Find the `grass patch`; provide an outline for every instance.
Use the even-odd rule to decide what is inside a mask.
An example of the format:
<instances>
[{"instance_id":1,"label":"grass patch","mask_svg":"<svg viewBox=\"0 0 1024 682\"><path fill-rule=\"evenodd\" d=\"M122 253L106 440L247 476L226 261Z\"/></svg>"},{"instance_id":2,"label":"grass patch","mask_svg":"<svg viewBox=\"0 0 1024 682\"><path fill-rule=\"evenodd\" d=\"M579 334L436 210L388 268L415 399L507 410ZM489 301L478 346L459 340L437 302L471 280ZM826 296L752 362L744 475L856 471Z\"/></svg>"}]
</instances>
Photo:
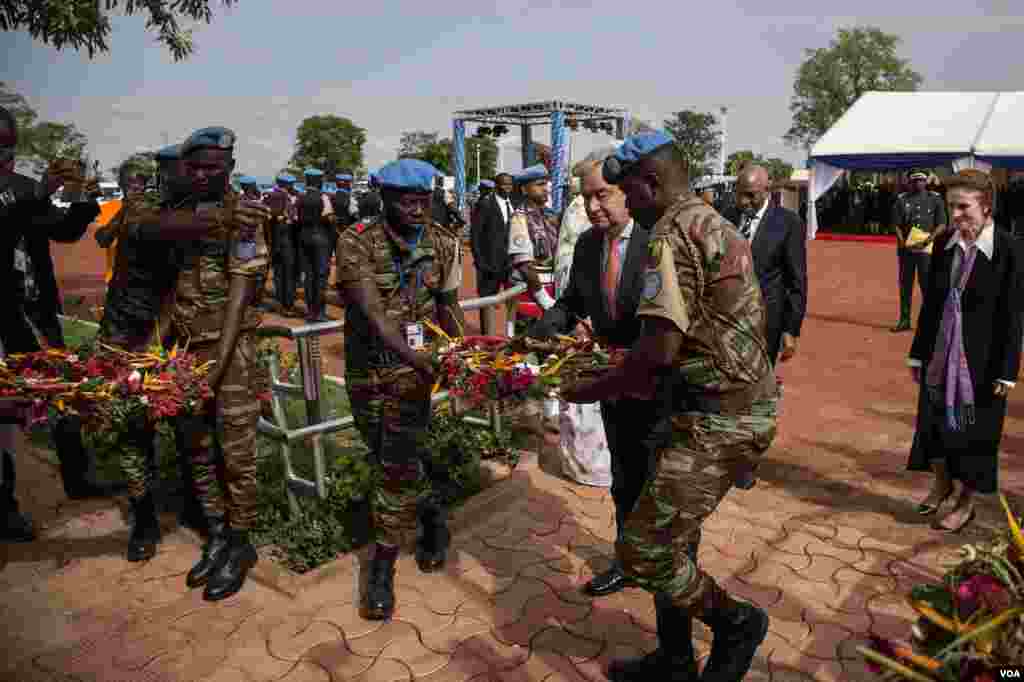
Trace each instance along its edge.
<instances>
[{"instance_id":1,"label":"grass patch","mask_svg":"<svg viewBox=\"0 0 1024 682\"><path fill-rule=\"evenodd\" d=\"M306 572L372 540L368 500L376 482L376 471L370 464L367 449L354 427L322 438L329 493L326 500L299 498L300 514L292 517L284 484L284 467L278 443L263 437L257 438L259 513L253 536L257 545L269 547L279 561L294 572ZM440 407L431 423L427 444L432 456L431 469L445 474L436 478L438 485L421 491L423 495L456 508L482 489L481 460L499 457L514 467L516 451L526 444L527 436L505 429L501 436L450 416L446 407ZM172 426L163 423L157 426L156 463L162 490L175 491L181 488L177 449ZM104 481L120 478L120 463L116 441L108 434L89 435L86 444L94 455L97 476ZM346 389L331 381L324 381L321 392L325 420L345 417L351 413ZM302 442L291 444L291 464L296 474L311 481L316 477L312 443ZM96 335L96 326L81 320L64 319L64 333L69 348L89 341ZM304 400L287 398L284 407L289 429L308 424ZM53 449L48 429L32 433L33 440ZM486 418L486 408L469 413ZM289 381L299 383L294 369Z\"/></svg>"}]
</instances>

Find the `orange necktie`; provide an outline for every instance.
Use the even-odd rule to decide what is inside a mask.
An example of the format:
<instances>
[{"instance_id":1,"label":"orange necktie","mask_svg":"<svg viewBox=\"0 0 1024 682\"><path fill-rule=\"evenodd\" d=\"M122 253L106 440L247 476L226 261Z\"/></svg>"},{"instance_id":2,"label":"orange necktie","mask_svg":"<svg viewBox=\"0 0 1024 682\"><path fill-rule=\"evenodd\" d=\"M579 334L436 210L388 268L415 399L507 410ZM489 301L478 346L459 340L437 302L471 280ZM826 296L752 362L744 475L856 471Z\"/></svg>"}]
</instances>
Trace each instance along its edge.
<instances>
[{"instance_id":1,"label":"orange necktie","mask_svg":"<svg viewBox=\"0 0 1024 682\"><path fill-rule=\"evenodd\" d=\"M612 319L617 319L617 300L616 296L621 264L618 250L618 246L621 236L611 240L609 246L608 261L605 276L605 289L607 300L609 314Z\"/></svg>"}]
</instances>

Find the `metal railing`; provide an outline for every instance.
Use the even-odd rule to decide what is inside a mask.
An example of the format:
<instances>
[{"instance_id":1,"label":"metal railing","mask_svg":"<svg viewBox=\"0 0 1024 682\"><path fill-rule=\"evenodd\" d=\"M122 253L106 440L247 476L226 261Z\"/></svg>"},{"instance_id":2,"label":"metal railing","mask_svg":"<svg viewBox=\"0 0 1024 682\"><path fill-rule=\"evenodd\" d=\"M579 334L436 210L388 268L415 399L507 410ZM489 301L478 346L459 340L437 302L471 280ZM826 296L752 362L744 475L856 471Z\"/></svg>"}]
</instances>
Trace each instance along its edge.
<instances>
[{"instance_id":1,"label":"metal railing","mask_svg":"<svg viewBox=\"0 0 1024 682\"><path fill-rule=\"evenodd\" d=\"M279 443L286 479L285 483L291 512L298 513L298 496L326 498L327 480L322 437L354 426L353 416L348 416L324 420L321 402L323 377L320 338L341 332L344 326L341 320L303 325L292 328L282 326L264 327L256 331L256 335L265 338L286 338L296 341L300 385L278 380L280 366L277 355L271 355L269 361L271 384L271 408L275 424L261 417L258 424L259 433ZM481 316L491 308L506 304L527 290L526 284L519 284L492 296L459 301L464 311L481 310ZM291 452L292 444L307 439L312 441L315 480L311 481L297 475L292 467ZM288 427L284 400L288 397L304 399L307 425L293 429ZM461 417L465 422L476 426L489 427L497 433L501 431L501 404L491 403L487 419L469 415ZM432 396L432 405L450 400L447 391L440 391ZM513 334L515 319L515 307L510 307L508 327L508 336ZM453 413L457 415L455 401L451 405Z\"/></svg>"}]
</instances>

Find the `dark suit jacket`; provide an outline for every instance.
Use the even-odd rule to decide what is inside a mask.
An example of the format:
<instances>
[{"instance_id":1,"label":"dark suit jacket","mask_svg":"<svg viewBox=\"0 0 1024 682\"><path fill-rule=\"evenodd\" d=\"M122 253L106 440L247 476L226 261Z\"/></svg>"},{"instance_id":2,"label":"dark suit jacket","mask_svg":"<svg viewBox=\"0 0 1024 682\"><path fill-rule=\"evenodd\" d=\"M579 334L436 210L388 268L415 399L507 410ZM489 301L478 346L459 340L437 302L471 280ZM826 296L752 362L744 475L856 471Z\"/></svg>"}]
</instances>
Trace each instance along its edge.
<instances>
[{"instance_id":1,"label":"dark suit jacket","mask_svg":"<svg viewBox=\"0 0 1024 682\"><path fill-rule=\"evenodd\" d=\"M766 308L766 340L769 356L774 361L780 348L782 333L799 336L807 305L806 228L796 213L781 207L769 206L754 236L751 249ZM724 216L737 227L741 220L737 211L733 210Z\"/></svg>"},{"instance_id":2,"label":"dark suit jacket","mask_svg":"<svg viewBox=\"0 0 1024 682\"><path fill-rule=\"evenodd\" d=\"M630 347L639 335L640 325L636 315L643 286L643 274L647 257L650 232L635 224L628 246L617 293L619 317L616 321L610 318L604 294L602 252L603 232L592 229L585 231L579 238L575 247L568 285L557 301L531 329L529 335L542 337L557 333L569 333L579 321L589 317L595 336L614 346Z\"/></svg>"},{"instance_id":3,"label":"dark suit jacket","mask_svg":"<svg viewBox=\"0 0 1024 682\"><path fill-rule=\"evenodd\" d=\"M992 262L979 252L962 297L964 344L976 396L991 401L994 383L999 379L1015 382L1019 373L1022 338L1022 320L1021 307L1024 296L1020 249L1008 233L996 228ZM950 231L937 238L934 243L928 286L909 357L921 361L926 374L940 330L944 307L950 287L953 250L945 250L954 232Z\"/></svg>"},{"instance_id":4,"label":"dark suit jacket","mask_svg":"<svg viewBox=\"0 0 1024 682\"><path fill-rule=\"evenodd\" d=\"M25 236L28 255L32 260L40 296L40 303L46 316L55 318L60 307L53 264L49 249L49 241L77 242L86 232L90 223L101 212L96 201L76 202L67 210L58 209L47 199L35 198L37 182L19 174L9 179L9 197L13 196L14 202L0 201L0 291L9 292L18 290L15 278L19 276L14 269L14 249L21 236ZM7 353L31 352L39 349L37 341L25 318L24 300L14 300L0 307L0 337Z\"/></svg>"},{"instance_id":5,"label":"dark suit jacket","mask_svg":"<svg viewBox=\"0 0 1024 682\"><path fill-rule=\"evenodd\" d=\"M471 248L477 270L493 275L504 275L508 265L508 240L509 228L497 200L496 195L491 194L482 201L471 227Z\"/></svg>"}]
</instances>

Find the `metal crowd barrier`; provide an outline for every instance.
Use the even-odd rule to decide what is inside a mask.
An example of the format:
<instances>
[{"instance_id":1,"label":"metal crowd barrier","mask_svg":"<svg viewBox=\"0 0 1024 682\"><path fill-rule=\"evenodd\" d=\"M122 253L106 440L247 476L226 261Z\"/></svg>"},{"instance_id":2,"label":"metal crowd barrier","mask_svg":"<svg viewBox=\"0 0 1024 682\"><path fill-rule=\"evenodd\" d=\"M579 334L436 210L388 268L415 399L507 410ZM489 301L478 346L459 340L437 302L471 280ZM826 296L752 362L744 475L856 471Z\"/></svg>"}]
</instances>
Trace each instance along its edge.
<instances>
[{"instance_id":1,"label":"metal crowd barrier","mask_svg":"<svg viewBox=\"0 0 1024 682\"><path fill-rule=\"evenodd\" d=\"M276 355L271 355L269 362L271 381L271 407L275 424L261 417L258 424L258 432L280 444L286 479L285 483L291 511L298 514L298 496L325 498L327 482L322 437L352 427L354 423L352 416L324 420L321 402L323 377L320 338L342 332L343 321L331 321L304 325L292 328L281 326L265 326L256 331L257 336L265 338L287 338L295 341L299 367L300 384L279 381L279 363ZM295 474L291 458L291 444L310 438L313 447L315 481L310 481ZM518 284L493 296L459 301L464 311L481 310L481 316L490 308L506 304L527 290L526 284ZM284 398L304 398L307 425L296 428L288 428ZM499 404L490 404L488 419L466 415L461 418L466 422L476 426L489 427L497 433L501 432L501 412ZM445 390L432 396L432 405L448 401L449 397ZM510 309L508 330L514 329L515 311L514 307ZM456 404L452 401L451 407L455 415Z\"/></svg>"}]
</instances>

